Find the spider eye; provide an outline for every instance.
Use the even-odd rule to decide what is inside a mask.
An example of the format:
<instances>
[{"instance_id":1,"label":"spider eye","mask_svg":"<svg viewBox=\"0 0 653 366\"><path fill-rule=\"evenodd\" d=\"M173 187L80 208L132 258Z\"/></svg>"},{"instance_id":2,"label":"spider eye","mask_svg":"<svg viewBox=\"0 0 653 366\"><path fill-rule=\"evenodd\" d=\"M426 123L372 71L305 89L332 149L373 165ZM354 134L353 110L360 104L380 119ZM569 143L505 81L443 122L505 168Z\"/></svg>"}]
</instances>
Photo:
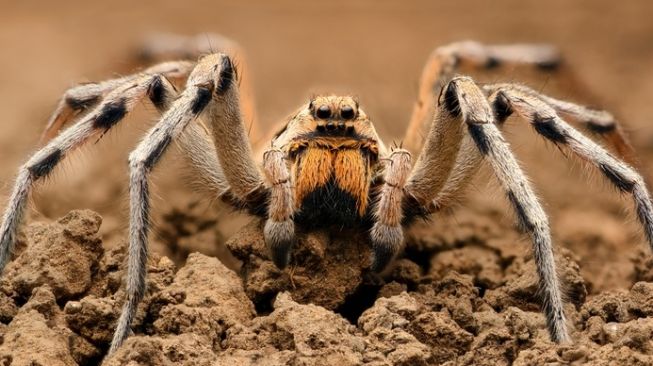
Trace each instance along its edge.
<instances>
[{"instance_id":1,"label":"spider eye","mask_svg":"<svg viewBox=\"0 0 653 366\"><path fill-rule=\"evenodd\" d=\"M346 120L349 120L354 118L355 117L355 113L354 109L350 106L347 105L342 108L340 112L342 118Z\"/></svg>"},{"instance_id":2,"label":"spider eye","mask_svg":"<svg viewBox=\"0 0 653 366\"><path fill-rule=\"evenodd\" d=\"M327 119L331 117L331 112L330 108L326 105L322 105L317 109L316 113L316 117L320 119Z\"/></svg>"}]
</instances>

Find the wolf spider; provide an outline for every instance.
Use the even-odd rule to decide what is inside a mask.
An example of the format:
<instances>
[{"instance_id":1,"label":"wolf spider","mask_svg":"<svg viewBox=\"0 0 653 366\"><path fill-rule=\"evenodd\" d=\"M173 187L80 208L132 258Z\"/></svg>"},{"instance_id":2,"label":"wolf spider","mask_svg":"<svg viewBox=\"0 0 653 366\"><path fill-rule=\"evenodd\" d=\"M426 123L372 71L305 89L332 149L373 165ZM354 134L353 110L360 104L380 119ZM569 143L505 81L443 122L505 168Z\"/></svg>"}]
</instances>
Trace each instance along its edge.
<instances>
[{"instance_id":1,"label":"wolf spider","mask_svg":"<svg viewBox=\"0 0 653 366\"><path fill-rule=\"evenodd\" d=\"M479 68L520 64L551 68L560 62L556 50L544 45L512 45L490 46L469 41L436 48L422 73L419 93L402 147L387 147L379 137L371 121L354 97L321 94L300 107L283 123L283 127L254 155L242 114L251 113L247 97L241 102L238 70L227 53L212 53L192 61L163 62L133 75L74 87L65 92L44 133L46 144L21 166L0 227L0 272L9 259L32 186L46 178L61 161L79 147L103 134L120 122L140 101L149 99L162 116L129 156L130 218L126 299L109 352L115 351L128 336L137 305L144 296L150 212L147 177L174 140L207 190L233 206L265 219L264 235L272 261L281 269L288 264L297 229L327 228L368 230L372 251L371 270L382 271L401 249L404 229L417 219L451 205L462 193L484 159L489 163L514 210L517 219L532 241L543 306L550 338L557 343L569 340L547 216L501 133L504 120L514 113L532 125L536 133L598 169L618 190L630 194L649 243L653 244L653 207L644 180L629 164L634 164L634 154L619 125L609 113L549 97L520 84L499 84L477 85L471 78L454 74L461 64ZM165 54L192 56L205 50L191 42L163 43L147 52L149 56ZM570 126L561 116L566 115L603 137L624 161ZM221 38L212 42L232 55L240 53L234 43ZM57 134L66 123L80 116L74 125ZM179 93L174 85L185 81L185 86Z\"/></svg>"}]
</instances>

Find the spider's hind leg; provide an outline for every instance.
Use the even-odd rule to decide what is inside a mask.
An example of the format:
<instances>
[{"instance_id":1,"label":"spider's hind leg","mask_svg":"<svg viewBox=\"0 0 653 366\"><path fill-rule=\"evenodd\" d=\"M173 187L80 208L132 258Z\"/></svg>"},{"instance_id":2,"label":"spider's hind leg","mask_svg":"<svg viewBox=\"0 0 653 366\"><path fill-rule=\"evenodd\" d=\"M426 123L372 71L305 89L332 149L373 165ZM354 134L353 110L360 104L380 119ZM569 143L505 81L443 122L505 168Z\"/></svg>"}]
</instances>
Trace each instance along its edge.
<instances>
[{"instance_id":1,"label":"spider's hind leg","mask_svg":"<svg viewBox=\"0 0 653 366\"><path fill-rule=\"evenodd\" d=\"M649 244L653 250L653 204L645 183L641 175L628 164L609 153L601 146L575 129L562 119L556 111L560 109L558 104L550 102L567 103L553 100L552 98L542 95L526 87L507 84L493 86L489 85L485 89L493 93L490 98L496 100L500 99L505 103L521 117L531 123L537 133L560 147L568 149L579 158L589 163L599 170L607 180L619 190L632 196L638 218L643 228Z\"/></svg>"},{"instance_id":2,"label":"spider's hind leg","mask_svg":"<svg viewBox=\"0 0 653 366\"><path fill-rule=\"evenodd\" d=\"M100 103L113 91L118 88L129 83L137 83L140 78L149 75L160 75L173 82L184 79L192 69L195 63L184 61L177 61L175 62L166 62L158 64L146 69L142 72L100 82L88 83L82 84L72 87L65 91L48 121L41 136L41 144L46 143L58 135L65 125L78 116L87 112ZM158 99L157 95L153 95L152 99L155 104Z\"/></svg>"},{"instance_id":3,"label":"spider's hind leg","mask_svg":"<svg viewBox=\"0 0 653 366\"><path fill-rule=\"evenodd\" d=\"M590 94L568 63L563 60L557 50L550 45L526 44L487 45L472 41L464 41L442 46L433 51L423 70L420 80L418 95L404 140L406 147L412 152L418 151L422 143L422 137L428 129L433 111L433 106L444 86L462 69L474 71L486 70L494 72L498 67L530 65L533 70L544 72L554 76L556 81L567 91L571 90L585 94ZM551 105L561 112L572 116L578 123L599 136L622 158L631 165L637 166L636 155L622 127L610 113L601 110L591 109L548 97Z\"/></svg>"},{"instance_id":4,"label":"spider's hind leg","mask_svg":"<svg viewBox=\"0 0 653 366\"><path fill-rule=\"evenodd\" d=\"M599 136L613 149L615 153L627 163L637 168L639 163L635 152L633 148L625 134L623 127L612 114L607 111L593 108L562 100L540 93L526 86L519 84L504 84L494 84L486 85L482 88L489 94L499 89L505 90L529 97L533 97L538 99L545 103L557 113L571 117L576 122L580 124L588 131ZM504 114L509 113L510 106L506 104L502 105L495 105L495 112Z\"/></svg>"},{"instance_id":5,"label":"spider's hind leg","mask_svg":"<svg viewBox=\"0 0 653 366\"><path fill-rule=\"evenodd\" d=\"M105 98L94 108L72 126L68 128L31 156L29 160L20 168L0 226L0 274L8 260L15 241L16 234L23 217L27 201L34 186L52 173L55 168L71 153L95 137L100 136L120 122L135 107L138 102L147 97L156 105L158 87L168 82L161 74L141 75L134 80L123 84L107 94Z\"/></svg>"}]
</instances>

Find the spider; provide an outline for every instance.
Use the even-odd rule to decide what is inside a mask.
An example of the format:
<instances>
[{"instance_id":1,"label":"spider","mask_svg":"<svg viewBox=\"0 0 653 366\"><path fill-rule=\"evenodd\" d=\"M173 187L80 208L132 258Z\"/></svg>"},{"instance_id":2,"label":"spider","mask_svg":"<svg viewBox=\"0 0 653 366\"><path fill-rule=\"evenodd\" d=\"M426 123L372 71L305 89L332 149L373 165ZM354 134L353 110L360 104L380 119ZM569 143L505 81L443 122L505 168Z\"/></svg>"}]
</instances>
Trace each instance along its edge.
<instances>
[{"instance_id":1,"label":"spider","mask_svg":"<svg viewBox=\"0 0 653 366\"><path fill-rule=\"evenodd\" d=\"M372 251L371 271L382 271L402 248L403 232L414 221L449 206L460 196L484 160L488 162L506 195L522 228L531 238L547 327L553 342L569 341L559 280L557 276L547 215L502 135L503 122L513 113L530 123L537 134L592 165L620 191L632 196L638 217L649 243L653 245L653 206L643 178L634 170L634 154L618 122L607 112L552 98L520 84L476 84L472 78L455 74L461 64L483 69L506 64L522 64L552 68L559 64L559 54L547 45L486 45L471 41L455 43L435 49L425 67L420 81L419 98L414 107L403 146L386 146L378 135L371 120L357 100L350 96L321 95L312 98L293 112L274 136L254 153L243 118L249 102L238 87L239 71L232 59L239 49L233 42L221 38L212 42L230 53L209 53L195 61L163 62L135 74L101 82L79 85L66 91L44 132L46 143L20 168L0 228L0 272L8 261L32 187L46 177L73 151L114 127L143 100L149 100L163 116L129 155L130 224L126 299L109 352L113 352L127 339L137 306L144 296L150 207L148 176L173 141L177 142L198 177L211 194L240 209L265 219L264 235L271 260L281 269L288 265L298 229L367 230ZM621 159L568 124L561 116L567 116L605 138ZM150 55L184 50L189 59L201 50L191 41L176 47L150 50ZM77 121L66 130L61 127L78 117ZM178 92L175 83L186 85Z\"/></svg>"}]
</instances>

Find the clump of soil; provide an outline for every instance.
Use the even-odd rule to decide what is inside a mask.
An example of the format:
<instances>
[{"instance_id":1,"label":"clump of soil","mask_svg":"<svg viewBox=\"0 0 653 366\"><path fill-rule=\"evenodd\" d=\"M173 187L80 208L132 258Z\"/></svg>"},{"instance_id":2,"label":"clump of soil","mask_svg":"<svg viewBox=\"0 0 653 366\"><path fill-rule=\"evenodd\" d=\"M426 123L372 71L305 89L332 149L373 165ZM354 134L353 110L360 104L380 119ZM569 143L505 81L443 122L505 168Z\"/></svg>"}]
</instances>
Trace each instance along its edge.
<instances>
[{"instance_id":1,"label":"clump of soil","mask_svg":"<svg viewBox=\"0 0 653 366\"><path fill-rule=\"evenodd\" d=\"M367 270L370 265L370 257L369 246L364 239L364 233L346 233L351 235L333 236L326 232L319 232L300 234L300 244L292 249L292 259L288 269L280 271L268 258L268 251L263 238L263 221L253 220L225 244L243 264L241 269L245 290L261 313L271 310L271 302L279 292L290 291L293 299L301 303L312 303L333 311L344 305L357 291L361 291L373 281Z\"/></svg>"},{"instance_id":2,"label":"clump of soil","mask_svg":"<svg viewBox=\"0 0 653 366\"><path fill-rule=\"evenodd\" d=\"M557 262L568 293L566 311L575 344L557 345L549 341L539 304L533 260L519 232L499 218L498 211L463 211L452 221L446 217L419 225L408 233L405 254L381 275L368 272L370 250L363 234L336 236L318 232L301 236L288 269L280 271L268 260L259 221L253 221L228 241L227 246L242 263L238 274L215 258L194 252L179 269L169 258L152 255L148 263L148 291L133 325L134 333L114 355L105 357L124 297L125 244L106 251L98 234L102 217L90 211L74 211L52 224L32 224L26 228L14 257L0 280L0 362L5 365L93 365L101 362L105 365L413 365L531 365L538 364L653 365L653 262L645 252L633 259L631 288L593 293L580 271L579 260L570 250L558 249Z\"/></svg>"}]
</instances>

